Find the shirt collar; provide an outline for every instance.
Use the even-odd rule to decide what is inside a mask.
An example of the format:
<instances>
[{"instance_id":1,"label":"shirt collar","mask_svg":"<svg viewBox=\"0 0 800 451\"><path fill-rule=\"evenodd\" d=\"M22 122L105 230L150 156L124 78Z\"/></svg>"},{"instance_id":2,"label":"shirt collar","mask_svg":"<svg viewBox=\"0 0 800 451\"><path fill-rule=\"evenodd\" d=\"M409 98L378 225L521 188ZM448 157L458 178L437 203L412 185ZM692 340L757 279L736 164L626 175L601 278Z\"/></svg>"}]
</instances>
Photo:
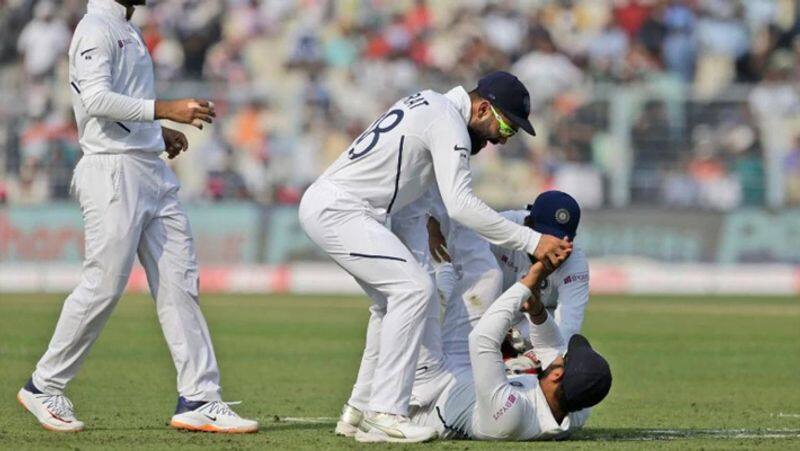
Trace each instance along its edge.
<instances>
[{"instance_id":1,"label":"shirt collar","mask_svg":"<svg viewBox=\"0 0 800 451\"><path fill-rule=\"evenodd\" d=\"M537 384L534 390L534 401L536 405L536 414L538 418L539 425L542 438L549 437L554 437L569 431L570 427L570 420L569 415L566 415L560 424L556 421L540 385Z\"/></svg>"},{"instance_id":2,"label":"shirt collar","mask_svg":"<svg viewBox=\"0 0 800 451\"><path fill-rule=\"evenodd\" d=\"M89 0L87 9L88 13L105 15L126 21L127 21L127 8L113 0Z\"/></svg>"},{"instance_id":3,"label":"shirt collar","mask_svg":"<svg viewBox=\"0 0 800 451\"><path fill-rule=\"evenodd\" d=\"M466 124L469 124L471 116L471 101L468 93L461 85L453 88L444 95L459 111Z\"/></svg>"}]
</instances>

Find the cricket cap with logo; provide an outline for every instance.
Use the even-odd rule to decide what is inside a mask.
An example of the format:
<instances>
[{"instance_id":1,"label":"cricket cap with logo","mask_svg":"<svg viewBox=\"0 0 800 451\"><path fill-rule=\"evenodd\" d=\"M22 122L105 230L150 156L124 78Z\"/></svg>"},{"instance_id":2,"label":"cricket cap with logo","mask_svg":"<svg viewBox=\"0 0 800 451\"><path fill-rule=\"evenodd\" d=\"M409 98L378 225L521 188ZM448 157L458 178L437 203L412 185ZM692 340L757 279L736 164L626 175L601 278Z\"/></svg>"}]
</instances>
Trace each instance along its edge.
<instances>
[{"instance_id":1,"label":"cricket cap with logo","mask_svg":"<svg viewBox=\"0 0 800 451\"><path fill-rule=\"evenodd\" d=\"M499 109L511 122L531 135L535 136L535 131L528 118L530 114L530 95L523 83L513 74L503 71L494 71L479 79L476 90L479 95L490 102L494 107Z\"/></svg>"},{"instance_id":2,"label":"cricket cap with logo","mask_svg":"<svg viewBox=\"0 0 800 451\"><path fill-rule=\"evenodd\" d=\"M579 205L573 197L562 191L552 190L541 193L527 208L530 212L530 217L533 229L542 234L552 235L559 238L568 237L570 241L574 240L580 220L581 212Z\"/></svg>"}]
</instances>

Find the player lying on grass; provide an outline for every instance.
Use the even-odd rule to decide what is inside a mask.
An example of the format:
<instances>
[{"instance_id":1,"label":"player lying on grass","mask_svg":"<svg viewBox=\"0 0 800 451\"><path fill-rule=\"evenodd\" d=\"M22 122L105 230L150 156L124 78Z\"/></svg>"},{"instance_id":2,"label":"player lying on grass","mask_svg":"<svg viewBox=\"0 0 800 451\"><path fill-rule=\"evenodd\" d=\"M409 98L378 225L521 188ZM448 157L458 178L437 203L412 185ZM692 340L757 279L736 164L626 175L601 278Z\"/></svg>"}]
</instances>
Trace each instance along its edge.
<instances>
[{"instance_id":1,"label":"player lying on grass","mask_svg":"<svg viewBox=\"0 0 800 451\"><path fill-rule=\"evenodd\" d=\"M428 380L425 387L415 387L415 391L435 390L429 401L413 407L411 417L413 421L436 428L441 438L452 439L499 440L546 440L567 438L572 431L583 426L589 415L589 408L599 403L609 392L612 380L609 365L603 357L592 349L587 339L579 334L573 335L566 347L560 331L540 298L539 286L548 275L543 265L538 262L531 266L527 274L499 297L489 308L469 335L469 348L471 367L445 372L434 380ZM525 374L508 376L501 352L501 345L511 325L520 320L522 311L528 313L531 322L530 338L545 369L538 375ZM353 415L351 423L359 424L357 415Z\"/></svg>"}]
</instances>

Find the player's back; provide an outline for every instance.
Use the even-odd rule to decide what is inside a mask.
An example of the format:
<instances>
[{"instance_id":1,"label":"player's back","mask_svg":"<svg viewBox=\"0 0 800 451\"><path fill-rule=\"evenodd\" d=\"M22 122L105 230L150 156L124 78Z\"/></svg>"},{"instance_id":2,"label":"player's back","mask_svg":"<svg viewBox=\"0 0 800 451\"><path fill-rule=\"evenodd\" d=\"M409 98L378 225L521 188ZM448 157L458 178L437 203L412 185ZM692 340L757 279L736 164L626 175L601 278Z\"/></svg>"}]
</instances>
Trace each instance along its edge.
<instances>
[{"instance_id":1,"label":"player's back","mask_svg":"<svg viewBox=\"0 0 800 451\"><path fill-rule=\"evenodd\" d=\"M433 165L430 150L431 135L438 132L433 127L447 128L448 134L457 133L469 143L466 121L454 103L444 95L430 90L426 90L399 100L373 122L323 174L319 179L328 181L350 194L367 202L376 214L383 215L396 211L420 197L434 180Z\"/></svg>"}]
</instances>

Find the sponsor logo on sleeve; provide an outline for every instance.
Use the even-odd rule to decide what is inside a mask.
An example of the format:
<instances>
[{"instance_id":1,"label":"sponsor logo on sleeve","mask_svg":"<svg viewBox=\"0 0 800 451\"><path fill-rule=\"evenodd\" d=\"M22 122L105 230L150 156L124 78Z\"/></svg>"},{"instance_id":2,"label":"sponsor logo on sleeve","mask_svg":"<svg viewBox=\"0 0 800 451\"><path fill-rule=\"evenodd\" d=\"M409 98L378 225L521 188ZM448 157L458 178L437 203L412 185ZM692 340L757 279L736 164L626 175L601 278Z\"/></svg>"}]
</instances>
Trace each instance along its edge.
<instances>
[{"instance_id":1,"label":"sponsor logo on sleeve","mask_svg":"<svg viewBox=\"0 0 800 451\"><path fill-rule=\"evenodd\" d=\"M589 273L587 272L582 272L580 273L572 274L564 278L563 282L564 284L568 284L574 282L588 282L589 278Z\"/></svg>"},{"instance_id":2,"label":"sponsor logo on sleeve","mask_svg":"<svg viewBox=\"0 0 800 451\"><path fill-rule=\"evenodd\" d=\"M518 398L515 394L511 393L509 396L502 408L501 408L493 414L493 420L497 420L501 417L517 402Z\"/></svg>"}]
</instances>

